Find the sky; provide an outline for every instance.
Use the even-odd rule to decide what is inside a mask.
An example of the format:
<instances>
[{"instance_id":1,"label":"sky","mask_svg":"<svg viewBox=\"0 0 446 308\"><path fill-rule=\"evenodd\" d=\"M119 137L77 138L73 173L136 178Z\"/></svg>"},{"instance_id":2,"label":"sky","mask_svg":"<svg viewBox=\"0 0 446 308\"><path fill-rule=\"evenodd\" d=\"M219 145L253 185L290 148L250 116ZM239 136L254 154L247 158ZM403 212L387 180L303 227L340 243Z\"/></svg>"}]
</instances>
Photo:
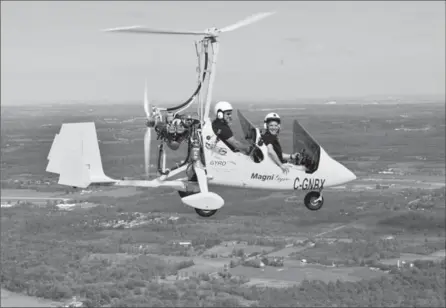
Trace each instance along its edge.
<instances>
[{"instance_id":1,"label":"sky","mask_svg":"<svg viewBox=\"0 0 446 308\"><path fill-rule=\"evenodd\" d=\"M214 92L214 99L247 101L290 100L301 98L323 98L383 95L445 95L445 1L335 1L331 2L315 1L227 1L167 2L121 1L1 1L1 104L109 101L117 102L142 101L144 84L147 78L150 99L158 101L182 102L193 93L197 84L194 37L103 33L101 29L120 26L143 25L158 28L200 30L212 27L224 27L257 12L274 11L278 13L254 24L220 36L220 47Z\"/></svg>"}]
</instances>

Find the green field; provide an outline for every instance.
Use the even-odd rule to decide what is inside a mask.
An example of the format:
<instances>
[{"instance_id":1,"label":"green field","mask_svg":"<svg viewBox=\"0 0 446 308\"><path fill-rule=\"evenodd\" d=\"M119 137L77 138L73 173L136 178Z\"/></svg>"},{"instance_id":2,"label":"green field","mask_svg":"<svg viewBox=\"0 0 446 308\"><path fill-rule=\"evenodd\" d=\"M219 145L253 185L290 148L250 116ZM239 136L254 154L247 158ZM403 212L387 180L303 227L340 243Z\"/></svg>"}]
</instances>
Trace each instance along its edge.
<instances>
[{"instance_id":1,"label":"green field","mask_svg":"<svg viewBox=\"0 0 446 308\"><path fill-rule=\"evenodd\" d=\"M326 151L355 172L359 179L347 186L324 191L325 205L320 211L310 212L303 205L304 194L214 188L225 200L225 206L215 215L207 219L197 216L191 208L182 205L177 192L168 189L148 190L129 188L97 188L78 190L57 185L57 176L45 172L51 141L63 122L96 121L105 172L112 177L143 177L143 120L125 121L141 114L140 105L82 106L63 105L46 112L34 107L2 107L1 159L2 203L10 200L14 206L1 208L1 282L4 290L62 302L76 295L88 305L105 306L139 305L146 306L236 306L240 304L270 306L317 305L439 307L444 306L444 263L417 263L417 268L396 270L392 264L399 258L437 259L444 248L445 231L445 115L443 102L426 104L338 105L276 105L283 118L281 138L285 152L291 149L291 122L297 118L322 145ZM234 263L256 259L255 254L265 257L271 255L285 257L284 267L266 266L262 269ZM257 125L261 125L266 106L260 105L253 110L245 107L242 112ZM66 210L58 208L56 202L38 202L51 198L66 198L79 205ZM8 293L9 298L2 298L2 306L26 304L12 301L26 298ZM186 153L182 150L170 153L169 163L183 159ZM236 118L233 128L239 136L241 131ZM368 267L390 266L387 270L372 270ZM156 158L156 147L152 146L152 159ZM180 246L179 242L190 242L190 247ZM303 258L309 262L303 266L299 263ZM106 118L118 118L113 122L107 122ZM437 281L427 286L425 281ZM391 169L393 174L382 174Z\"/></svg>"},{"instance_id":2,"label":"green field","mask_svg":"<svg viewBox=\"0 0 446 308\"><path fill-rule=\"evenodd\" d=\"M272 267L268 267L263 270L255 268L246 267L242 266L231 269L231 273L235 275L241 275L252 278L256 280L260 279L266 282L269 280L290 282L298 285L305 280L318 280L326 282L336 282L337 280L346 281L359 281L363 279L370 279L379 277L385 275L383 272L375 271L362 267L335 268L331 268L315 265L304 265L299 268L295 267L283 269L282 270Z\"/></svg>"}]
</instances>

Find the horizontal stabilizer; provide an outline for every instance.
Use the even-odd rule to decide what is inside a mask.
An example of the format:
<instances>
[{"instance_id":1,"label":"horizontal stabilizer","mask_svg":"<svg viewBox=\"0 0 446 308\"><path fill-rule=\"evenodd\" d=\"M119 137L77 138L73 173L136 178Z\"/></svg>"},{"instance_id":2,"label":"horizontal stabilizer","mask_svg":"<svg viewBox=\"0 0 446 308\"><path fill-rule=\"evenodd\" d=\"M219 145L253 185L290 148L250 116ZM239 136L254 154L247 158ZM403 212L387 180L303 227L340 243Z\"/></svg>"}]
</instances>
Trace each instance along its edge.
<instances>
[{"instance_id":1,"label":"horizontal stabilizer","mask_svg":"<svg viewBox=\"0 0 446 308\"><path fill-rule=\"evenodd\" d=\"M113 183L117 182L104 174L100 153L95 125L92 121L84 123L63 123L61 129L54 140L48 156L49 161L46 170L48 172L59 174L59 179L58 184L63 185L85 188L92 184Z\"/></svg>"}]
</instances>

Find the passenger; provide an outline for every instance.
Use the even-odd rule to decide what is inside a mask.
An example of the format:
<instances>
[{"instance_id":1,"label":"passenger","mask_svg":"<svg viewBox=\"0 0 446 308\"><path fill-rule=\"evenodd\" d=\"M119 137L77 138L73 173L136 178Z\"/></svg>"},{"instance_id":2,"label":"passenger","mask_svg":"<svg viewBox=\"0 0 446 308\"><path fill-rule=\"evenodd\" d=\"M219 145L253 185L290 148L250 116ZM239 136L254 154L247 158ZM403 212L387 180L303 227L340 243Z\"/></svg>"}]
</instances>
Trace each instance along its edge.
<instances>
[{"instance_id":1,"label":"passenger","mask_svg":"<svg viewBox=\"0 0 446 308\"><path fill-rule=\"evenodd\" d=\"M299 154L289 154L283 153L279 140L278 136L280 131L280 127L281 121L280 116L276 113L270 113L265 116L264 123L265 132L262 136L261 139L268 149L268 153L272 159L281 169L285 173L289 173L289 168L284 164L292 160L296 160Z\"/></svg>"},{"instance_id":2,"label":"passenger","mask_svg":"<svg viewBox=\"0 0 446 308\"><path fill-rule=\"evenodd\" d=\"M214 110L216 118L212 123L212 127L215 134L219 140L220 140L228 146L228 148L235 152L241 151L245 153L248 153L251 147L242 143L237 140L234 136L232 131L230 127L232 120L232 111L233 109L231 104L225 101L220 101L215 105Z\"/></svg>"}]
</instances>

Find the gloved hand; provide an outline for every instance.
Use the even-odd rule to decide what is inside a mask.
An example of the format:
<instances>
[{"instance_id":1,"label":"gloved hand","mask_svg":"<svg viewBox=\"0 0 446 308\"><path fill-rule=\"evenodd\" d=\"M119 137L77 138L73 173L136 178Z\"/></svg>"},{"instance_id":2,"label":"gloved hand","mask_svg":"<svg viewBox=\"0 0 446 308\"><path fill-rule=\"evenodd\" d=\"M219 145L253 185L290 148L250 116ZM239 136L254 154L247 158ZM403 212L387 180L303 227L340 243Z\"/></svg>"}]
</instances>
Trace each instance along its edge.
<instances>
[{"instance_id":1,"label":"gloved hand","mask_svg":"<svg viewBox=\"0 0 446 308\"><path fill-rule=\"evenodd\" d=\"M287 174L289 171L289 167L288 167L284 164L283 163L280 167L283 173Z\"/></svg>"},{"instance_id":2,"label":"gloved hand","mask_svg":"<svg viewBox=\"0 0 446 308\"><path fill-rule=\"evenodd\" d=\"M297 152L290 155L292 156L290 157L293 162L293 163L297 165L301 163L302 159L302 157L301 153Z\"/></svg>"}]
</instances>

